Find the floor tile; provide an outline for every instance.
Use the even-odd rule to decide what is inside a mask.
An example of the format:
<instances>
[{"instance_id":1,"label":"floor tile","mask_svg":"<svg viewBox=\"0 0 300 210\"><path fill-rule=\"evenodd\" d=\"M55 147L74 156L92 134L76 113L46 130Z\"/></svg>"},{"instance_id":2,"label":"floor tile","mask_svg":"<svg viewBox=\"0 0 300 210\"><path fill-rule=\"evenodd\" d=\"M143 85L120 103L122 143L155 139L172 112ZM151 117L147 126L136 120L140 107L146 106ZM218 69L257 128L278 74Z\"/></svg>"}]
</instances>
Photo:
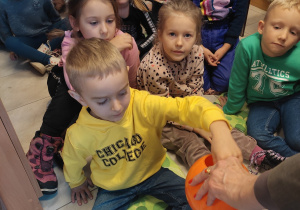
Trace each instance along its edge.
<instances>
[{"instance_id":1,"label":"floor tile","mask_svg":"<svg viewBox=\"0 0 300 210\"><path fill-rule=\"evenodd\" d=\"M38 74L29 63L28 61L21 58L16 61L14 61L10 60L9 56L9 52L2 46L0 46L0 67L1 65L0 72L0 77L3 77L20 72L21 71L26 71L30 72L34 74Z\"/></svg>"},{"instance_id":2,"label":"floor tile","mask_svg":"<svg viewBox=\"0 0 300 210\"><path fill-rule=\"evenodd\" d=\"M35 133L35 131L39 130L42 123L42 119L45 112L48 104L50 100L50 96L45 98L13 110L8 112L9 117L20 141L23 148L25 152L27 152L29 147L29 144Z\"/></svg>"},{"instance_id":3,"label":"floor tile","mask_svg":"<svg viewBox=\"0 0 300 210\"><path fill-rule=\"evenodd\" d=\"M47 87L47 74L43 76L34 74L30 71L18 71L20 72L5 76L0 78L0 96L7 111L9 111L37 101L44 98L48 97L49 95Z\"/></svg>"}]
</instances>

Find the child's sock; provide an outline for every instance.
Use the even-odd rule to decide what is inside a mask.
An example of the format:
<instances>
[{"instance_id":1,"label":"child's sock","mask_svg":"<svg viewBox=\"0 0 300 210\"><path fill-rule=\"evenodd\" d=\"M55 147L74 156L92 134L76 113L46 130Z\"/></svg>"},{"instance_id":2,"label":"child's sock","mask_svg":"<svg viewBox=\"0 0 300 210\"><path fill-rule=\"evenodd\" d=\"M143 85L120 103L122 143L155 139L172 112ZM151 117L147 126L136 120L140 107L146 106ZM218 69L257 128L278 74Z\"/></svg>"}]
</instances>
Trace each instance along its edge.
<instances>
[{"instance_id":1,"label":"child's sock","mask_svg":"<svg viewBox=\"0 0 300 210\"><path fill-rule=\"evenodd\" d=\"M256 153L260 151L263 151L263 149L256 145L251 154L249 158L250 161L251 159L251 157ZM258 165L260 165L263 160L264 159L266 155L263 155L261 156L256 159Z\"/></svg>"}]
</instances>

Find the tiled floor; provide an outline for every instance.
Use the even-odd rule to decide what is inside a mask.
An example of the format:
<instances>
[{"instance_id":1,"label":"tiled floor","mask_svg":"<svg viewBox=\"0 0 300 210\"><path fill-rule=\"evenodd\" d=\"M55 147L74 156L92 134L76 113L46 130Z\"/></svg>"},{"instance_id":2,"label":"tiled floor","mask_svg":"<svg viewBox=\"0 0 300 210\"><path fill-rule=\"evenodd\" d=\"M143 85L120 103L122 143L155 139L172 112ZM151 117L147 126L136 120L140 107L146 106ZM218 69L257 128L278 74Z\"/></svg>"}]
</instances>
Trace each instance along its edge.
<instances>
[{"instance_id":1,"label":"tiled floor","mask_svg":"<svg viewBox=\"0 0 300 210\"><path fill-rule=\"evenodd\" d=\"M5 50L3 46L0 46L0 97L6 109L25 152L27 152L29 145L29 143L33 136L35 131L39 129L41 124L43 115L50 100L46 84L48 75L42 76L31 67L28 62L21 59L18 61L11 61L9 58L9 53ZM92 207L93 201L80 207L70 202L70 189L65 181L61 170L56 167L55 170L58 176L59 186L58 194L54 197L50 198L42 198L41 202L44 209L54 210L55 209L66 210L70 209L74 210L79 209L91 209ZM245 37L257 31L257 22L264 17L265 11L259 9L252 6L250 6L245 33ZM180 163L173 154L170 154L171 158L180 164ZM186 173L187 169L181 164L183 172ZM96 194L96 190L93 191L94 197Z\"/></svg>"}]
</instances>

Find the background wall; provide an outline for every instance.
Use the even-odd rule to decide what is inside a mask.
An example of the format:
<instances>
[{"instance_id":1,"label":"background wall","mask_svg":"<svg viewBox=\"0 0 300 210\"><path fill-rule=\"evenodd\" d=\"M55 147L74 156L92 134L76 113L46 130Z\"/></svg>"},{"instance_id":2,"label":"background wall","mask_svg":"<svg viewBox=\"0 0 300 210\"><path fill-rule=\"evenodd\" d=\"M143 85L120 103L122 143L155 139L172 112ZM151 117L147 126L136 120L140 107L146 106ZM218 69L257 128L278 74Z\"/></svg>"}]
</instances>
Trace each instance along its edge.
<instances>
[{"instance_id":1,"label":"background wall","mask_svg":"<svg viewBox=\"0 0 300 210\"><path fill-rule=\"evenodd\" d=\"M267 10L267 9L269 5L271 1L272 3L272 0L251 0L250 3L250 4L263 10Z\"/></svg>"}]
</instances>

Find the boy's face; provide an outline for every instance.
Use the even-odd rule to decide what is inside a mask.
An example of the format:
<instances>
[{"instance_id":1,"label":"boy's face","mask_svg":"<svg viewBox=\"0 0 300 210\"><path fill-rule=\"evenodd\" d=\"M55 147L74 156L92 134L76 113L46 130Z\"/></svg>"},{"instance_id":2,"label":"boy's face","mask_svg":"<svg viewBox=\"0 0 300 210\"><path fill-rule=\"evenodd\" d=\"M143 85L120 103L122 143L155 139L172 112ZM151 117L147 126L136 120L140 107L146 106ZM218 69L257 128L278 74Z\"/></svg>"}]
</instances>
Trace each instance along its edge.
<instances>
[{"instance_id":1,"label":"boy's face","mask_svg":"<svg viewBox=\"0 0 300 210\"><path fill-rule=\"evenodd\" d=\"M100 119L109 121L114 122L121 120L129 104L130 100L130 93L127 69L114 73L116 74L109 75L105 78L101 79L97 78L85 78L82 85L82 90L80 96L78 93L74 92L78 96L70 95L75 99L84 106L88 106L91 110L91 115L95 117Z\"/></svg>"},{"instance_id":2,"label":"boy's face","mask_svg":"<svg viewBox=\"0 0 300 210\"><path fill-rule=\"evenodd\" d=\"M116 29L116 19L112 5L98 0L89 0L83 7L77 23L74 18L71 17L70 20L72 26L75 31L78 30L80 31L85 39L94 38L99 38L105 40L110 40L114 37Z\"/></svg>"},{"instance_id":3,"label":"boy's face","mask_svg":"<svg viewBox=\"0 0 300 210\"><path fill-rule=\"evenodd\" d=\"M196 23L189 17L185 15L181 14L172 15L165 21L163 30L159 32L159 37L158 35L159 40L162 45L164 53L167 59L172 62L178 62L182 61L186 57L187 57L196 41L197 36L196 27Z\"/></svg>"},{"instance_id":4,"label":"boy's face","mask_svg":"<svg viewBox=\"0 0 300 210\"><path fill-rule=\"evenodd\" d=\"M276 57L284 55L287 51L291 49L299 40L300 36L300 14L297 9L284 9L280 6L275 6L270 12L266 20L259 22L258 31L262 36L261 45L263 52L267 55L271 57Z\"/></svg>"}]
</instances>

